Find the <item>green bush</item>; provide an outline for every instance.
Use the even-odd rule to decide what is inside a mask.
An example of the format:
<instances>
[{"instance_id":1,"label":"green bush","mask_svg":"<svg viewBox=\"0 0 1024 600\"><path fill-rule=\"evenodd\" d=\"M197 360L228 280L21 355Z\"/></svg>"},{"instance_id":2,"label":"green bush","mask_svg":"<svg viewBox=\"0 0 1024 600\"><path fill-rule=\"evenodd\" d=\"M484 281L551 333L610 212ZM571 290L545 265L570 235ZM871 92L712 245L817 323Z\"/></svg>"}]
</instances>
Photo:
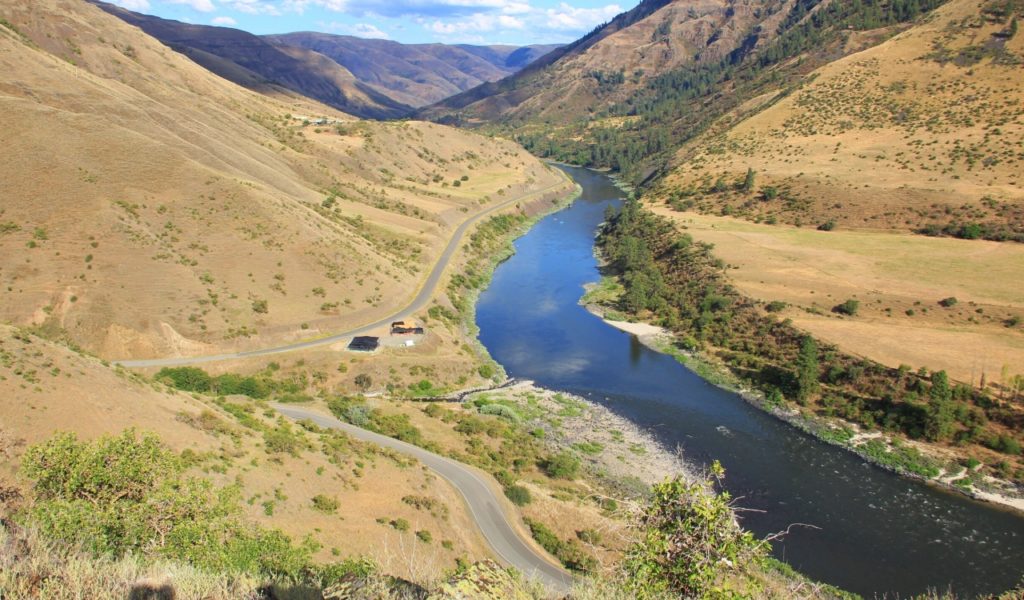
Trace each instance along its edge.
<instances>
[{"instance_id":1,"label":"green bush","mask_svg":"<svg viewBox=\"0 0 1024 600\"><path fill-rule=\"evenodd\" d=\"M765 544L757 542L751 534L742 530L730 505L730 494L725 491L715 494L711 481L688 482L677 478L654 486L653 494L640 519L640 537L628 551L623 565L628 584L640 598L685 597L705 597L711 593L725 570L740 568L749 561L763 554ZM719 480L725 473L717 462L712 467L712 475Z\"/></svg>"},{"instance_id":2,"label":"green bush","mask_svg":"<svg viewBox=\"0 0 1024 600\"><path fill-rule=\"evenodd\" d=\"M954 297L948 297L939 301L938 304L944 307L948 308L954 306L958 303L958 299Z\"/></svg>"},{"instance_id":3,"label":"green bush","mask_svg":"<svg viewBox=\"0 0 1024 600\"><path fill-rule=\"evenodd\" d=\"M161 445L156 435L144 434L139 438L132 429L117 436L104 436L92 442L80 442L74 434L63 433L26 450L20 472L32 482L37 501L18 517L40 531L46 537L67 544L76 544L95 555L153 555L186 561L205 570L252 573L256 575L296 577L310 565L312 544L295 545L280 531L266 530L243 520L237 487L215 488L209 480L183 476L184 461Z\"/></svg>"},{"instance_id":4,"label":"green bush","mask_svg":"<svg viewBox=\"0 0 1024 600\"><path fill-rule=\"evenodd\" d=\"M522 486L515 485L504 488L505 495L517 506L523 506L531 502L532 498L528 489Z\"/></svg>"},{"instance_id":5,"label":"green bush","mask_svg":"<svg viewBox=\"0 0 1024 600\"><path fill-rule=\"evenodd\" d=\"M175 367L173 368L163 368L154 376L157 380L180 390L199 392L210 392L212 379L210 375L201 369L196 367Z\"/></svg>"},{"instance_id":6,"label":"green bush","mask_svg":"<svg viewBox=\"0 0 1024 600\"><path fill-rule=\"evenodd\" d=\"M833 307L833 312L850 316L855 316L859 309L859 301L854 299L849 299L842 303Z\"/></svg>"},{"instance_id":7,"label":"green bush","mask_svg":"<svg viewBox=\"0 0 1024 600\"><path fill-rule=\"evenodd\" d=\"M321 512L328 514L335 513L338 509L340 505L339 501L335 498L320 494L318 494L312 498L312 504L315 509Z\"/></svg>"},{"instance_id":8,"label":"green bush","mask_svg":"<svg viewBox=\"0 0 1024 600\"><path fill-rule=\"evenodd\" d=\"M429 544L432 540L432 535L429 531L425 530L419 530L414 534L423 542Z\"/></svg>"},{"instance_id":9,"label":"green bush","mask_svg":"<svg viewBox=\"0 0 1024 600\"><path fill-rule=\"evenodd\" d=\"M592 571L597 565L596 560L584 551L575 540L563 541L549 528L544 523L527 518L523 519L529 528L533 537L542 547L561 561L567 568L578 571Z\"/></svg>"},{"instance_id":10,"label":"green bush","mask_svg":"<svg viewBox=\"0 0 1024 600\"><path fill-rule=\"evenodd\" d=\"M545 461L542 466L545 472L551 477L561 479L574 479L578 474L579 469L581 465L579 458L569 451L562 451L557 454L550 457Z\"/></svg>"},{"instance_id":11,"label":"green bush","mask_svg":"<svg viewBox=\"0 0 1024 600\"><path fill-rule=\"evenodd\" d=\"M521 421L521 417L517 411L511 407L500 404L485 404L478 409L480 414L482 414L498 416L514 423L517 423Z\"/></svg>"}]
</instances>

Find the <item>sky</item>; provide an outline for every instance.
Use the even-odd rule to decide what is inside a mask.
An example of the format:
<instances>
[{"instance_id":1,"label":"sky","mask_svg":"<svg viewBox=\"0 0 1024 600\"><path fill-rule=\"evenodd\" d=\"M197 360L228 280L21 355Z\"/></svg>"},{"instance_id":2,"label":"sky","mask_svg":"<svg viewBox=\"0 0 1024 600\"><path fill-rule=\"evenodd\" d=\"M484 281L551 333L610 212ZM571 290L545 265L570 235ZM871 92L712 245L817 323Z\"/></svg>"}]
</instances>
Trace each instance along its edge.
<instances>
[{"instance_id":1,"label":"sky","mask_svg":"<svg viewBox=\"0 0 1024 600\"><path fill-rule=\"evenodd\" d=\"M632 6L609 3L605 0L107 0L133 11L191 23L232 27L258 34L317 31L371 38L389 39L405 43L422 43L426 42L523 45L571 42Z\"/></svg>"}]
</instances>

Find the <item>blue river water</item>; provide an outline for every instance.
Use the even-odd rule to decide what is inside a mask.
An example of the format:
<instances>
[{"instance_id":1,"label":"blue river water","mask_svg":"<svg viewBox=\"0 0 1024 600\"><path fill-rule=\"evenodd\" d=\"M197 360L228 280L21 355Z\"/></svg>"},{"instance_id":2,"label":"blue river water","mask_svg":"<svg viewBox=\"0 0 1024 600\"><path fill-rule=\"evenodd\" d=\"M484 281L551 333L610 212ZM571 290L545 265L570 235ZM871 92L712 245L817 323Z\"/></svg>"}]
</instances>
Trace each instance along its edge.
<instances>
[{"instance_id":1,"label":"blue river water","mask_svg":"<svg viewBox=\"0 0 1024 600\"><path fill-rule=\"evenodd\" d=\"M869 597L951 589L962 597L1008 590L1024 579L1024 517L882 471L841 450L825 444L752 407L736 395L709 384L670 357L647 349L630 335L610 327L578 305L585 283L599 280L593 249L594 236L607 205L620 203L622 194L605 175L584 169L563 167L583 188L583 194L571 207L546 217L516 243L516 254L497 268L492 283L479 299L477 315L481 342L512 377L532 379L541 386L578 394L605 405L649 431L670 448L680 447L690 462L704 465L717 458L727 470L726 486L746 511L740 513L744 526L762 536L802 523L816 527L793 527L789 535L773 544L774 554L810 577Z\"/></svg>"}]
</instances>

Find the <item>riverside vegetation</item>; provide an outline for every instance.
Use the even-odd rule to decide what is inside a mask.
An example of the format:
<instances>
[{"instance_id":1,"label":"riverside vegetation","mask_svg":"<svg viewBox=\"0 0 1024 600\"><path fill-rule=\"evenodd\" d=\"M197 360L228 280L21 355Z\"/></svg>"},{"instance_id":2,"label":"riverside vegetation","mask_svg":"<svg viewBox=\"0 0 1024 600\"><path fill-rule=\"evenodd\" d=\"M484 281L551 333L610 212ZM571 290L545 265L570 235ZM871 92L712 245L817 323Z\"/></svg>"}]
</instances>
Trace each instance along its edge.
<instances>
[{"instance_id":1,"label":"riverside vegetation","mask_svg":"<svg viewBox=\"0 0 1024 600\"><path fill-rule=\"evenodd\" d=\"M643 209L638 201L628 201L619 212L609 211L598 244L622 287L619 294L608 294L609 285L603 287L606 305L633 316L653 320L677 334L670 351L699 355L697 371L714 382L756 388L763 397L762 404L771 410L789 413L794 410L829 420L812 426L821 438L853 447L872 461L904 473L932 479L942 473L959 475L955 485L966 490L994 485L985 474L1011 481L1018 488L1024 479L1019 433L1024 425L1018 388L1004 389L998 394L951 381L944 371L912 370L908 367L892 368L844 353L797 330L790 322L772 316L778 306L755 302L736 291L725 276L726 265L713 255L713 247L677 230L670 221ZM943 446L959 458L944 462L918 450L917 445L900 440L918 440ZM856 429L884 432L896 436L891 446L876 438L861 444L855 437ZM855 303L843 303L837 310L857 311Z\"/></svg>"}]
</instances>

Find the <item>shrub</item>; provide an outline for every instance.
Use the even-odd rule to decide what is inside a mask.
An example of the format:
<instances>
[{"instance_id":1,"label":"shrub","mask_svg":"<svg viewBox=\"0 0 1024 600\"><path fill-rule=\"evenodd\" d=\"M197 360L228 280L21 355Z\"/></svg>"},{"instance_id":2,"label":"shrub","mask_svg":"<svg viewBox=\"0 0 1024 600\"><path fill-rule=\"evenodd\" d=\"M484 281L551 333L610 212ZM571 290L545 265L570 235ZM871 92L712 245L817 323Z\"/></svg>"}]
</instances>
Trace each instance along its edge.
<instances>
[{"instance_id":1,"label":"shrub","mask_svg":"<svg viewBox=\"0 0 1024 600\"><path fill-rule=\"evenodd\" d=\"M593 570L596 566L596 560L588 554L573 540L567 542L562 540L549 528L544 523L527 518L523 518L529 528L533 537L542 547L561 561L569 569L580 571L586 571Z\"/></svg>"},{"instance_id":2,"label":"shrub","mask_svg":"<svg viewBox=\"0 0 1024 600\"><path fill-rule=\"evenodd\" d=\"M201 369L196 367L176 367L172 368L163 368L154 376L157 380L180 390L199 392L206 392L210 390L212 379L210 375Z\"/></svg>"},{"instance_id":3,"label":"shrub","mask_svg":"<svg viewBox=\"0 0 1024 600\"><path fill-rule=\"evenodd\" d=\"M432 535L429 531L425 530L419 530L414 534L423 542L429 544L432 540Z\"/></svg>"},{"instance_id":4,"label":"shrub","mask_svg":"<svg viewBox=\"0 0 1024 600\"><path fill-rule=\"evenodd\" d=\"M127 554L154 555L187 561L204 570L255 574L259 576L296 577L310 565L312 545L294 546L282 532L262 529L243 520L237 487L215 489L209 480L183 476L184 462L150 434L139 436L131 429L116 437L104 436L90 442L79 442L74 434L64 433L25 451L21 473L32 481L37 501L23 516L46 537L67 544L77 544L90 553L118 557Z\"/></svg>"},{"instance_id":5,"label":"shrub","mask_svg":"<svg viewBox=\"0 0 1024 600\"><path fill-rule=\"evenodd\" d=\"M339 501L335 498L320 494L318 494L312 498L312 504L315 509L321 512L328 514L335 513L338 509L340 505Z\"/></svg>"},{"instance_id":6,"label":"shrub","mask_svg":"<svg viewBox=\"0 0 1024 600\"><path fill-rule=\"evenodd\" d=\"M402 518L398 518L390 521L390 525L396 530L402 532L408 531L410 528L410 524L406 519Z\"/></svg>"},{"instance_id":7,"label":"shrub","mask_svg":"<svg viewBox=\"0 0 1024 600\"><path fill-rule=\"evenodd\" d=\"M859 301L854 299L849 299L842 303L832 308L833 312L850 316L855 316L859 309Z\"/></svg>"},{"instance_id":8,"label":"shrub","mask_svg":"<svg viewBox=\"0 0 1024 600\"><path fill-rule=\"evenodd\" d=\"M766 310L769 312L779 312L785 309L789 305L785 302L776 300L769 302L766 306Z\"/></svg>"},{"instance_id":9,"label":"shrub","mask_svg":"<svg viewBox=\"0 0 1024 600\"><path fill-rule=\"evenodd\" d=\"M532 500L529 490L522 486L514 485L505 488L504 491L506 496L517 506L523 506L530 503Z\"/></svg>"},{"instance_id":10,"label":"shrub","mask_svg":"<svg viewBox=\"0 0 1024 600\"><path fill-rule=\"evenodd\" d=\"M365 391L369 389L372 385L372 379L369 375L365 374L360 374L355 377L353 381L356 386Z\"/></svg>"},{"instance_id":11,"label":"shrub","mask_svg":"<svg viewBox=\"0 0 1024 600\"><path fill-rule=\"evenodd\" d=\"M487 404L478 409L480 414L482 414L498 416L512 422L517 423L521 421L520 415L511 407L500 404Z\"/></svg>"},{"instance_id":12,"label":"shrub","mask_svg":"<svg viewBox=\"0 0 1024 600\"><path fill-rule=\"evenodd\" d=\"M298 456L299 452L306 447L306 443L301 433L293 429L289 423L281 421L276 428L264 430L264 442L265 448L268 453L286 453L294 456Z\"/></svg>"},{"instance_id":13,"label":"shrub","mask_svg":"<svg viewBox=\"0 0 1024 600\"><path fill-rule=\"evenodd\" d=\"M543 463L543 470L551 477L561 479L574 479L577 475L581 464L579 459L572 453L567 451L563 451L550 457Z\"/></svg>"},{"instance_id":14,"label":"shrub","mask_svg":"<svg viewBox=\"0 0 1024 600\"><path fill-rule=\"evenodd\" d=\"M953 297L948 297L939 301L938 304L944 307L948 308L956 305L958 302L957 298Z\"/></svg>"},{"instance_id":15,"label":"shrub","mask_svg":"<svg viewBox=\"0 0 1024 600\"><path fill-rule=\"evenodd\" d=\"M624 568L628 584L639 598L682 597L704 597L709 594L725 569L742 567L745 563L763 553L763 544L756 541L750 533L742 530L730 505L730 494L725 491L714 493L711 481L686 482L676 478L653 486L653 496L639 519L640 538L627 552ZM710 473L719 481L724 471L716 461Z\"/></svg>"},{"instance_id":16,"label":"shrub","mask_svg":"<svg viewBox=\"0 0 1024 600\"><path fill-rule=\"evenodd\" d=\"M495 374L495 370L492 364L483 364L478 367L478 373L481 378L488 379L492 378Z\"/></svg>"}]
</instances>

